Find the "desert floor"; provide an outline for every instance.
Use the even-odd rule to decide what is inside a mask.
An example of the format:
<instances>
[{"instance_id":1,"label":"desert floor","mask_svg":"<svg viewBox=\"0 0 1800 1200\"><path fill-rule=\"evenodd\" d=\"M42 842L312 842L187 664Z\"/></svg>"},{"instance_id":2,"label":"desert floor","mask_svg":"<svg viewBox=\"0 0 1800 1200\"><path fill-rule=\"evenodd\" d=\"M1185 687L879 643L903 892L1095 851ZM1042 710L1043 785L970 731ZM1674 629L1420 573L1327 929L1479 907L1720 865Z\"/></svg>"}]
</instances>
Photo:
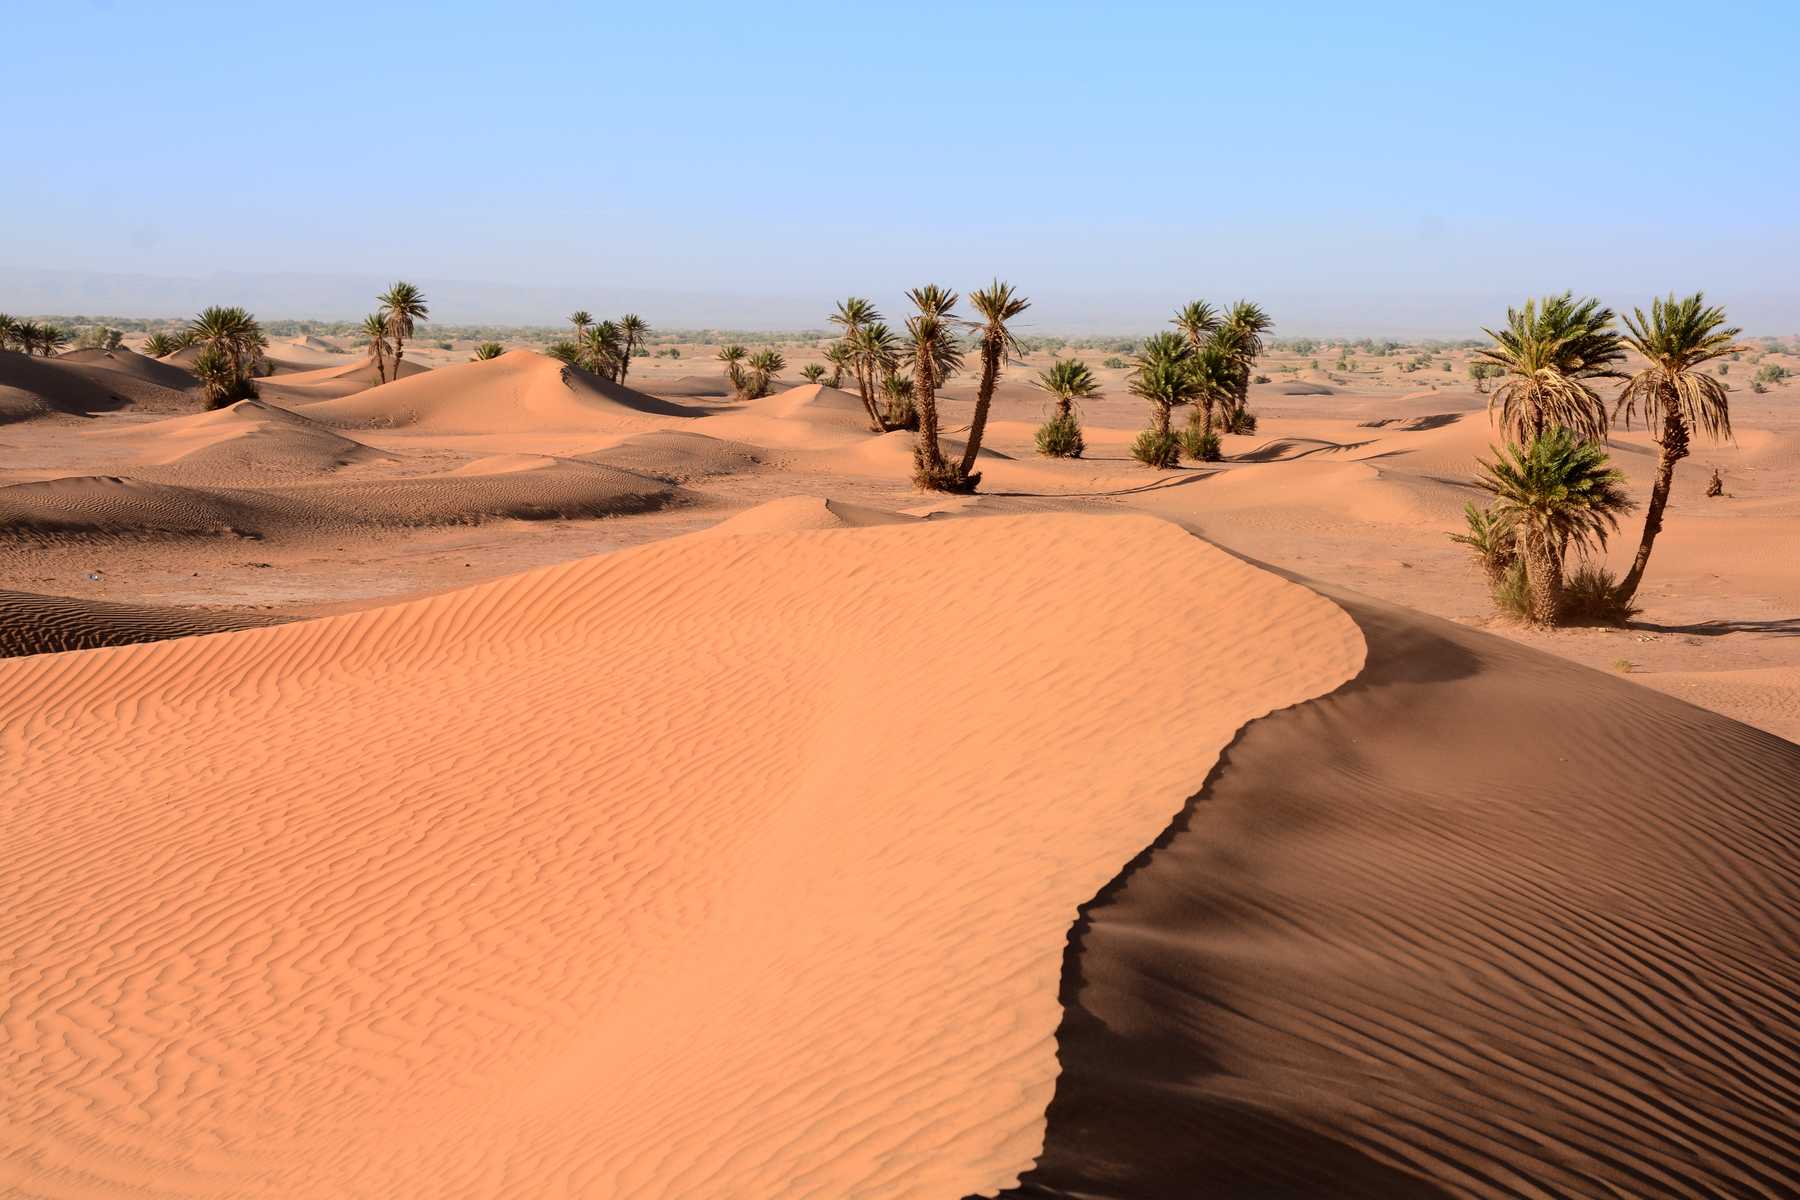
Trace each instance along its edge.
<instances>
[{"instance_id":1,"label":"desert floor","mask_svg":"<svg viewBox=\"0 0 1800 1200\"><path fill-rule=\"evenodd\" d=\"M0 1191L24 1196L1191 1197L1793 1196L1800 1179L1800 427L1794 383L1733 395L1736 441L1686 462L1631 626L1532 633L1494 617L1455 531L1491 428L1456 354L1410 372L1385 359L1345 373L1274 355L1253 395L1259 433L1226 439L1224 464L1149 473L1124 451L1145 417L1115 367L1083 411L1089 453L1075 462L1036 457L1038 355L1002 382L974 497L927 496L909 486L911 434L872 434L853 395L796 381L813 347L788 346L789 376L765 399L734 402L704 347L635 362L624 388L523 348L477 363L463 346L421 348L396 382L316 339L275 346L260 400L202 413L179 362L88 350L40 361L0 352L0 839L9 849L0 885ZM1642 433L1617 433L1613 454L1642 498L1655 457ZM970 418L972 380L946 393L950 449ZM1637 539L1628 521L1608 559L1622 567Z\"/></svg>"}]
</instances>

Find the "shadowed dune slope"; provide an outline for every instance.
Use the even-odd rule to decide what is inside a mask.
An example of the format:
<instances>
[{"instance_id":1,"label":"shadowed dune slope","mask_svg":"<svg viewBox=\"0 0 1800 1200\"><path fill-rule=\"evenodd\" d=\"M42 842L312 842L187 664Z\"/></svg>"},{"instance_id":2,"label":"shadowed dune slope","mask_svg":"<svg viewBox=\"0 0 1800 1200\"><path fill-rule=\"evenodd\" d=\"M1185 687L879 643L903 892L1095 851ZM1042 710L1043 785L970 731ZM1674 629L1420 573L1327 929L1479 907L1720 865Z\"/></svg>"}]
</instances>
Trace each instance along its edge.
<instances>
[{"instance_id":1,"label":"shadowed dune slope","mask_svg":"<svg viewBox=\"0 0 1800 1200\"><path fill-rule=\"evenodd\" d=\"M165 468L163 473L184 481L256 483L267 479L325 474L349 463L380 458L381 453L345 437L309 419L262 400L243 400L221 409L99 434L127 444L141 465Z\"/></svg>"},{"instance_id":2,"label":"shadowed dune slope","mask_svg":"<svg viewBox=\"0 0 1800 1200\"><path fill-rule=\"evenodd\" d=\"M0 714L11 794L1 812L0 932L8 1009L0 1056L0 1190L20 1196L942 1197L1010 1185L1038 1151L1054 1079L1059 964L1077 908L1164 828L1243 722L1336 687L1362 666L1362 637L1333 604L1150 518L1054 516L675 539L390 608L216 637L0 663Z\"/></svg>"},{"instance_id":3,"label":"shadowed dune slope","mask_svg":"<svg viewBox=\"0 0 1800 1200\"><path fill-rule=\"evenodd\" d=\"M1336 693L1249 726L1172 829L1087 907L1065 962L1059 1077L1041 1161L1011 1197L1157 1198L1222 1197L1795 1197L1800 1182L1800 747L1635 686L1484 634L1359 598L1340 597L1368 639L1366 671Z\"/></svg>"},{"instance_id":4,"label":"shadowed dune slope","mask_svg":"<svg viewBox=\"0 0 1800 1200\"><path fill-rule=\"evenodd\" d=\"M342 427L408 428L426 432L487 433L534 433L548 430L608 432L655 428L670 418L697 416L699 411L637 392L535 352L515 349L491 360L466 363L410 376L353 395L306 406L305 416Z\"/></svg>"},{"instance_id":5,"label":"shadowed dune slope","mask_svg":"<svg viewBox=\"0 0 1800 1200\"><path fill-rule=\"evenodd\" d=\"M206 610L131 604L0 590L0 658L131 644L280 624L281 618L211 612Z\"/></svg>"},{"instance_id":6,"label":"shadowed dune slope","mask_svg":"<svg viewBox=\"0 0 1800 1200\"><path fill-rule=\"evenodd\" d=\"M0 351L0 425L54 414L79 415L106 412L133 406L155 411L177 411L196 407L199 401L189 393L163 385L130 372L61 358L37 358L10 351Z\"/></svg>"},{"instance_id":7,"label":"shadowed dune slope","mask_svg":"<svg viewBox=\"0 0 1800 1200\"><path fill-rule=\"evenodd\" d=\"M58 356L56 361L97 369L103 369L129 375L160 387L176 391L184 391L195 387L198 381L190 372L169 362L152 358L128 349L121 348L116 350L88 349L77 349Z\"/></svg>"}]
</instances>

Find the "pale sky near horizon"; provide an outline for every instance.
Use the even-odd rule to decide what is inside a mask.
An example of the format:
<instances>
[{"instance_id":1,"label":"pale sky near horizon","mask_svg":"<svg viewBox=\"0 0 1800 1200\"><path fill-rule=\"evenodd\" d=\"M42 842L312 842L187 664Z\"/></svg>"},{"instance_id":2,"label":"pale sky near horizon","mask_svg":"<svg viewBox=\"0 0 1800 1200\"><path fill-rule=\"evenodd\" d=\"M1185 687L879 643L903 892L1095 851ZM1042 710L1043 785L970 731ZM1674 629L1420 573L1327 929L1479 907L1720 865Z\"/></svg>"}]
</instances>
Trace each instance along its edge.
<instances>
[{"instance_id":1,"label":"pale sky near horizon","mask_svg":"<svg viewBox=\"0 0 1800 1200\"><path fill-rule=\"evenodd\" d=\"M1800 5L1771 3L1518 4L1502 10L1420 3L914 5L281 4L67 2L0 10L11 51L0 85L3 110L32 117L15 131L0 200L0 308L24 312L45 271L168 277L312 275L471 281L440 319L553 321L565 296L666 299L662 324L817 325L829 298L858 291L897 309L900 288L933 280L966 290L998 274L1034 297L1037 324L1053 331L1143 328L1185 298L1264 298L1284 332L1454 332L1497 320L1506 300L1568 287L1628 306L1661 292L1703 287L1756 333L1800 330ZM353 316L324 282L304 300L256 299L266 316ZM156 282L128 294L154 303Z\"/></svg>"}]
</instances>

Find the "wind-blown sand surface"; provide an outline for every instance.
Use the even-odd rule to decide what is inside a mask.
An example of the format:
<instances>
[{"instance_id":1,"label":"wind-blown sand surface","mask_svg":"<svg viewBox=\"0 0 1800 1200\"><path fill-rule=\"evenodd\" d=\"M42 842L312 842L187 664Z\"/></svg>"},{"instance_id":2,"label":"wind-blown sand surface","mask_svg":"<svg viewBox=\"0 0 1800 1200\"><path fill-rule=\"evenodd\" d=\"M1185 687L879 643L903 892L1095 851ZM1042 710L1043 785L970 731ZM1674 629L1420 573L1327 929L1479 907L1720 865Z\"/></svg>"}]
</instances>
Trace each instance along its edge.
<instances>
[{"instance_id":1,"label":"wind-blown sand surface","mask_svg":"<svg viewBox=\"0 0 1800 1200\"><path fill-rule=\"evenodd\" d=\"M0 909L9 1002L0 1065L0 1184L28 1196L949 1196L1010 1185L1038 1151L1054 1080L1058 972L1075 911L1163 828L1246 720L1332 690L1362 666L1363 639L1337 606L1152 519L1055 516L930 522L682 539L522 575L424 601L278 628L0 663L0 721L10 777Z\"/></svg>"}]
</instances>

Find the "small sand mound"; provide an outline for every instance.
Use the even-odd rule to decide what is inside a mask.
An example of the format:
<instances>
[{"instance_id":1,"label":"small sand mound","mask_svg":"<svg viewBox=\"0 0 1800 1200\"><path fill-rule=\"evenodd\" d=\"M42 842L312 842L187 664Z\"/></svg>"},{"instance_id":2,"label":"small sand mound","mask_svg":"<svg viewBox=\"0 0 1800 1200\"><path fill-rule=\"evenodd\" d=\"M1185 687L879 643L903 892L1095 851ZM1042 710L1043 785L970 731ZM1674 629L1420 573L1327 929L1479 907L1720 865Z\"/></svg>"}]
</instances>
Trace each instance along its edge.
<instances>
[{"instance_id":1,"label":"small sand mound","mask_svg":"<svg viewBox=\"0 0 1800 1200\"><path fill-rule=\"evenodd\" d=\"M611 466L675 483L707 477L740 474L765 464L770 455L759 447L680 430L662 430L631 437L601 451L579 456L581 460Z\"/></svg>"},{"instance_id":2,"label":"small sand mound","mask_svg":"<svg viewBox=\"0 0 1800 1200\"><path fill-rule=\"evenodd\" d=\"M125 370L115 370L81 361L32 357L9 351L0 351L0 424L60 414L85 416L134 406L169 411L194 408L196 401L192 394L165 387Z\"/></svg>"},{"instance_id":3,"label":"small sand mound","mask_svg":"<svg viewBox=\"0 0 1800 1200\"><path fill-rule=\"evenodd\" d=\"M128 349L121 348L116 350L87 349L75 350L59 356L56 361L93 368L120 372L172 391L184 391L196 387L197 381L190 372L165 361L152 358Z\"/></svg>"},{"instance_id":4,"label":"small sand mound","mask_svg":"<svg viewBox=\"0 0 1800 1200\"><path fill-rule=\"evenodd\" d=\"M514 434L572 431L612 432L653 428L672 417L694 416L693 410L634 391L534 352L516 349L492 360L460 364L406 378L350 396L306 407L307 416L342 428L405 428L424 432Z\"/></svg>"},{"instance_id":5,"label":"small sand mound","mask_svg":"<svg viewBox=\"0 0 1800 1200\"><path fill-rule=\"evenodd\" d=\"M304 387L319 389L321 395L329 399L331 394L323 390L339 384L338 394L350 394L351 390L373 388L382 382L372 356L365 354L351 361L278 373L267 377L269 383L283 388ZM431 369L411 359L403 358L400 364L400 378L405 379L430 373ZM391 383L394 369L391 359L385 366Z\"/></svg>"},{"instance_id":6,"label":"small sand mound","mask_svg":"<svg viewBox=\"0 0 1800 1200\"><path fill-rule=\"evenodd\" d=\"M73 537L137 537L157 535L212 537L233 534L253 535L263 521L256 493L186 487L111 476L80 476L0 487L0 539L30 540Z\"/></svg>"},{"instance_id":7,"label":"small sand mound","mask_svg":"<svg viewBox=\"0 0 1800 1200\"><path fill-rule=\"evenodd\" d=\"M297 414L260 400L243 400L223 409L98 435L128 443L143 466L168 468L165 473L189 481L256 483L268 480L327 473L354 462L381 458L380 453Z\"/></svg>"},{"instance_id":8,"label":"small sand mound","mask_svg":"<svg viewBox=\"0 0 1800 1200\"><path fill-rule=\"evenodd\" d=\"M705 375L696 374L680 376L670 380L645 380L644 387L651 394L662 397L683 398L730 399L734 393L730 380L723 375Z\"/></svg>"},{"instance_id":9,"label":"small sand mound","mask_svg":"<svg viewBox=\"0 0 1800 1200\"><path fill-rule=\"evenodd\" d=\"M1149 518L1055 516L675 539L394 607L224 636L0 663L0 720L8 755L0 897L8 1185L27 1194L229 1195L238 1198L538 1196L942 1199L1011 1183L1037 1154L1053 1085L1062 957L1079 906L1157 836L1246 720L1332 689L1361 666L1361 637L1335 606Z\"/></svg>"},{"instance_id":10,"label":"small sand mound","mask_svg":"<svg viewBox=\"0 0 1800 1200\"><path fill-rule=\"evenodd\" d=\"M765 503L733 516L704 532L721 535L780 533L807 530L866 527L915 523L919 518L820 497L794 496Z\"/></svg>"},{"instance_id":11,"label":"small sand mound","mask_svg":"<svg viewBox=\"0 0 1800 1200\"><path fill-rule=\"evenodd\" d=\"M1335 389L1324 384L1302 381L1280 385L1275 390L1277 395L1290 396L1325 396L1337 394Z\"/></svg>"},{"instance_id":12,"label":"small sand mound","mask_svg":"<svg viewBox=\"0 0 1800 1200\"><path fill-rule=\"evenodd\" d=\"M0 590L0 658L150 642L285 623L285 618L247 614L218 613L207 610L119 603Z\"/></svg>"}]
</instances>

